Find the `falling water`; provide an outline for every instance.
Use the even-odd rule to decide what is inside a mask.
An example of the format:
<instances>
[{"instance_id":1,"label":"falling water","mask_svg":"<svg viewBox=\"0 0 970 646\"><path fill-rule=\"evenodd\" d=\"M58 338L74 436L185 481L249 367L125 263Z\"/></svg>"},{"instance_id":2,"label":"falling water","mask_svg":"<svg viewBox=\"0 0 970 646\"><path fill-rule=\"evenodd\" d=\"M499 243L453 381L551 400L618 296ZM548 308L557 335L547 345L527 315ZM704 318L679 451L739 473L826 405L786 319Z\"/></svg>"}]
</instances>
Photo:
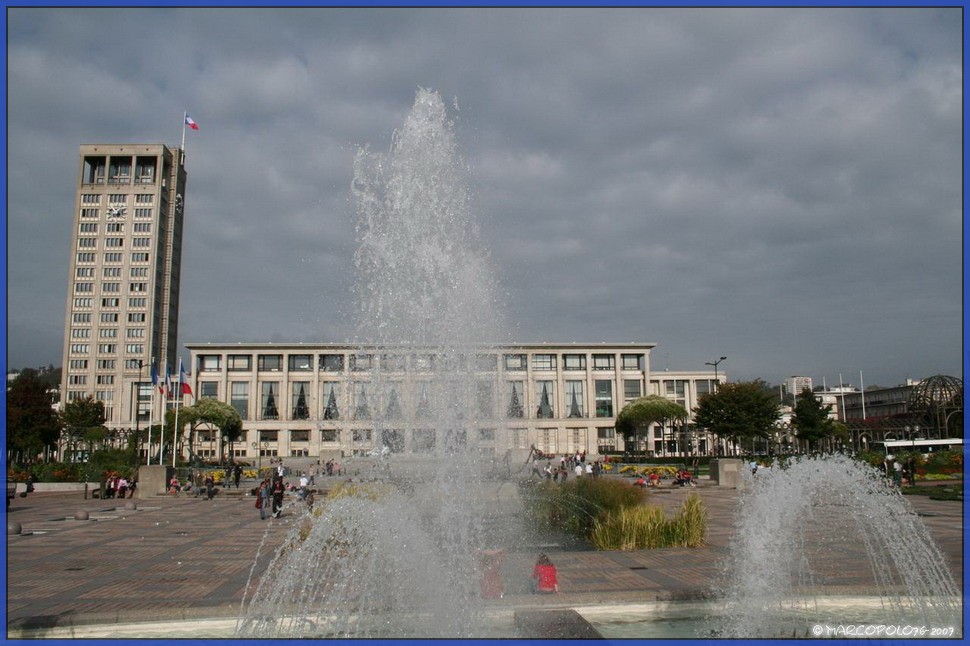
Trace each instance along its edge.
<instances>
[{"instance_id":1,"label":"falling water","mask_svg":"<svg viewBox=\"0 0 970 646\"><path fill-rule=\"evenodd\" d=\"M352 190L357 203L359 247L356 256L359 348L351 363L351 418L363 433L371 429L373 443L390 454L377 461L383 465L375 482L364 484L299 519L263 577L236 631L239 636L270 637L318 636L391 637L475 637L485 632L480 595L479 550L487 548L484 537L486 460L478 450L478 433L494 423L497 389L496 369L482 364L502 339L502 319L489 259L480 244L463 163L457 151L454 130L439 95L422 89L386 155L362 149L356 157Z\"/></svg>"},{"instance_id":2,"label":"falling water","mask_svg":"<svg viewBox=\"0 0 970 646\"><path fill-rule=\"evenodd\" d=\"M839 598L862 594L877 602L865 615L866 624L914 624L939 627L960 626L962 609L961 593L926 528L902 495L876 470L844 455L801 459L783 468L761 469L744 484L748 490L742 492L735 537L731 547L725 580L717 592L726 605L721 636L743 638L817 636L807 631L816 622L853 623L847 607L840 608Z\"/></svg>"}]
</instances>

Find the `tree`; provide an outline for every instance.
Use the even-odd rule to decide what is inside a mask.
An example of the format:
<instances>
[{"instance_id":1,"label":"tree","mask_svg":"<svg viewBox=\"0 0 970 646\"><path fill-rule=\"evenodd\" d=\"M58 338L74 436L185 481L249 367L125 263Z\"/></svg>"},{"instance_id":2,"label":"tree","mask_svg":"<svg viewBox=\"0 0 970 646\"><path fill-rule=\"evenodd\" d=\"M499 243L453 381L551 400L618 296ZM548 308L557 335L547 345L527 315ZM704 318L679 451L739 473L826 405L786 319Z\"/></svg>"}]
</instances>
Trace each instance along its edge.
<instances>
[{"instance_id":1,"label":"tree","mask_svg":"<svg viewBox=\"0 0 970 646\"><path fill-rule=\"evenodd\" d=\"M755 380L750 382L737 382L719 385L717 391L702 396L695 410L695 421L699 427L703 427L720 436L739 443L745 440L752 440L756 437L767 438L780 416L780 411L777 399L762 380Z\"/></svg>"},{"instance_id":2,"label":"tree","mask_svg":"<svg viewBox=\"0 0 970 646\"><path fill-rule=\"evenodd\" d=\"M212 398L203 398L193 405L180 408L178 412L178 427L175 434L176 438L175 449L185 427L189 426L189 450L191 454L194 443L194 437L200 425L209 424L219 429L223 436L234 435L238 438L242 430L242 420L235 408L228 404ZM166 414L165 423L169 432L175 428L175 410L168 410Z\"/></svg>"},{"instance_id":3,"label":"tree","mask_svg":"<svg viewBox=\"0 0 970 646\"><path fill-rule=\"evenodd\" d=\"M107 430L104 426L105 422L105 411L103 402L95 400L92 395L74 400L65 405L60 417L63 429L71 439L72 443L82 440L87 449L89 456L95 449L95 445L102 444L107 436Z\"/></svg>"},{"instance_id":4,"label":"tree","mask_svg":"<svg viewBox=\"0 0 970 646\"><path fill-rule=\"evenodd\" d=\"M835 439L836 429L834 422L829 416L831 406L823 404L814 396L813 392L806 388L797 397L792 420L792 424L796 431L799 439L807 443L810 450L818 450L820 442Z\"/></svg>"},{"instance_id":5,"label":"tree","mask_svg":"<svg viewBox=\"0 0 970 646\"><path fill-rule=\"evenodd\" d=\"M617 416L615 424L615 429L624 439L625 446L635 442L640 430L654 423L658 423L665 427L668 421L683 420L688 417L688 413L683 406L664 397L656 395L651 395L633 401L626 405Z\"/></svg>"},{"instance_id":6,"label":"tree","mask_svg":"<svg viewBox=\"0 0 970 646\"><path fill-rule=\"evenodd\" d=\"M40 378L36 370L25 369L11 383L7 391L7 427L6 431L8 459L31 461L47 449L55 449L60 433L60 425L57 413L53 407L53 397L46 382Z\"/></svg>"}]
</instances>

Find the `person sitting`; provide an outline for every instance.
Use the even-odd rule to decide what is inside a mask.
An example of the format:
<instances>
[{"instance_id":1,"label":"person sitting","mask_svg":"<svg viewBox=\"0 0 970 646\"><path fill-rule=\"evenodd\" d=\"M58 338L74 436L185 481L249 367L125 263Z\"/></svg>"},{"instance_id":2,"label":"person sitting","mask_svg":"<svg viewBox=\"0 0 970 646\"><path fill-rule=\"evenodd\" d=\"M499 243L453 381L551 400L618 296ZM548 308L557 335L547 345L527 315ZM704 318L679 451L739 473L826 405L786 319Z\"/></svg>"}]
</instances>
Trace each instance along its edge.
<instances>
[{"instance_id":1,"label":"person sitting","mask_svg":"<svg viewBox=\"0 0 970 646\"><path fill-rule=\"evenodd\" d=\"M685 486L695 486L692 480L692 476L689 471L685 470L680 470L677 475L673 482L674 485Z\"/></svg>"},{"instance_id":2,"label":"person sitting","mask_svg":"<svg viewBox=\"0 0 970 646\"><path fill-rule=\"evenodd\" d=\"M645 487L647 486L647 482L642 475L635 480L634 485L637 486L641 487Z\"/></svg>"},{"instance_id":3,"label":"person sitting","mask_svg":"<svg viewBox=\"0 0 970 646\"><path fill-rule=\"evenodd\" d=\"M657 487L660 485L661 478L658 472L653 472L649 474L649 480L650 486Z\"/></svg>"},{"instance_id":4,"label":"person sitting","mask_svg":"<svg viewBox=\"0 0 970 646\"><path fill-rule=\"evenodd\" d=\"M559 593L559 588L557 572L556 568L545 554L540 554L535 565L532 576L532 587L533 593L539 593L543 594L554 593Z\"/></svg>"}]
</instances>

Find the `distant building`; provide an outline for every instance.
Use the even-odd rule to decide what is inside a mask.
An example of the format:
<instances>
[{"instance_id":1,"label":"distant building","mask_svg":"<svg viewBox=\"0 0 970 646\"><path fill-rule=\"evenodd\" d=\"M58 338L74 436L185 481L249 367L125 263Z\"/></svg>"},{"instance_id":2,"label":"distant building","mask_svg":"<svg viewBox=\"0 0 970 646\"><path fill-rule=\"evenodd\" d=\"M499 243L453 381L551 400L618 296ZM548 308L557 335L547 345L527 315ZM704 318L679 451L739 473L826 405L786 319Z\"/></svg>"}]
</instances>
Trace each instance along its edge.
<instances>
[{"instance_id":1,"label":"distant building","mask_svg":"<svg viewBox=\"0 0 970 646\"><path fill-rule=\"evenodd\" d=\"M785 393L790 396L797 396L807 388L810 392L812 389L812 378L803 376L791 376L783 381Z\"/></svg>"}]
</instances>

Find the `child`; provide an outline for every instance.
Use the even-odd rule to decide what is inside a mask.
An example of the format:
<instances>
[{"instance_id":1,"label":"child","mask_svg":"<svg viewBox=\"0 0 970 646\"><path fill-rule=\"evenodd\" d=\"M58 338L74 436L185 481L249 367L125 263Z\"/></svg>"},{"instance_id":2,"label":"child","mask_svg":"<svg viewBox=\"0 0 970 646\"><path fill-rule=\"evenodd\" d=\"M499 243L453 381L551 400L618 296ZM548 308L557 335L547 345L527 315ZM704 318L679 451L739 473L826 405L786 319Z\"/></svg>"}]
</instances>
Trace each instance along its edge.
<instances>
[{"instance_id":1,"label":"child","mask_svg":"<svg viewBox=\"0 0 970 646\"><path fill-rule=\"evenodd\" d=\"M549 558L544 554L540 554L533 571L532 578L532 587L534 593L559 593L559 587L556 567L551 562Z\"/></svg>"}]
</instances>

